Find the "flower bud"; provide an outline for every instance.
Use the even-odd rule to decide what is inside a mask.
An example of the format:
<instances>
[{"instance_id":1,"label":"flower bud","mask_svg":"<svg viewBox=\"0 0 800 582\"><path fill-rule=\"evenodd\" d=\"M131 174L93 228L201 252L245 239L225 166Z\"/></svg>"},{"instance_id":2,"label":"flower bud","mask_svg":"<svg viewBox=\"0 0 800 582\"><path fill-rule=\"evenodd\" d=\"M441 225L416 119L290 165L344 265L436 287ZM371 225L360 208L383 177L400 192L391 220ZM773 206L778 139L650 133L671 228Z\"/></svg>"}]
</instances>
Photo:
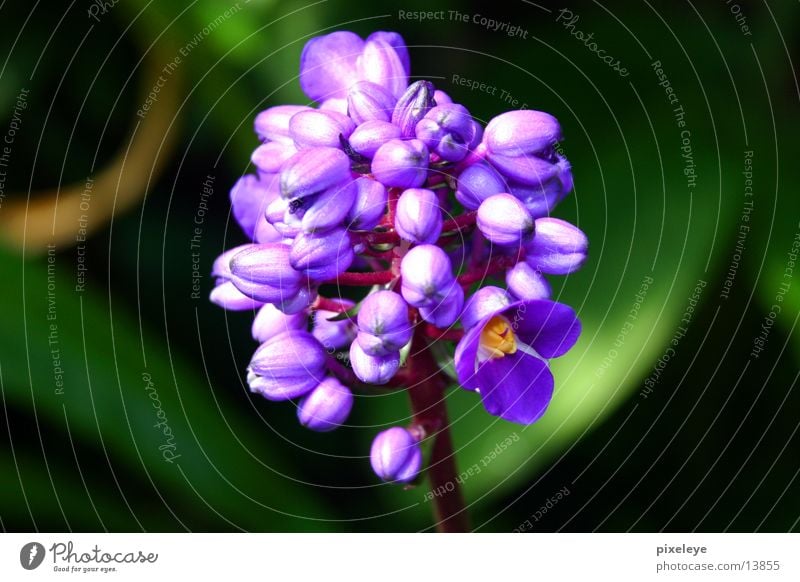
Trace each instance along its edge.
<instances>
[{"instance_id":1,"label":"flower bud","mask_svg":"<svg viewBox=\"0 0 800 582\"><path fill-rule=\"evenodd\" d=\"M342 425L349 415L353 405L353 393L335 378L329 377L324 380L306 396L301 401L298 407L298 418L301 424L310 429L319 432L327 432L335 429Z\"/></svg>"},{"instance_id":2,"label":"flower bud","mask_svg":"<svg viewBox=\"0 0 800 582\"><path fill-rule=\"evenodd\" d=\"M422 467L422 454L420 446L409 431L401 427L394 427L378 434L372 443L370 457L372 468L383 481L407 483L415 479Z\"/></svg>"},{"instance_id":3,"label":"flower bud","mask_svg":"<svg viewBox=\"0 0 800 582\"><path fill-rule=\"evenodd\" d=\"M232 279L241 279L259 285L266 285L282 288L297 288L301 281L301 275L290 265L290 247L281 243L270 243L249 245L231 258L230 267Z\"/></svg>"},{"instance_id":4,"label":"flower bud","mask_svg":"<svg viewBox=\"0 0 800 582\"><path fill-rule=\"evenodd\" d=\"M398 351L410 341L413 331L409 321L408 312L408 306L400 295L392 291L382 290L370 294L362 303L357 316L359 334L356 339L366 354L374 356L384 356Z\"/></svg>"},{"instance_id":5,"label":"flower bud","mask_svg":"<svg viewBox=\"0 0 800 582\"><path fill-rule=\"evenodd\" d=\"M268 205L265 212L266 221L271 225L285 238L293 238L301 232L301 219L293 218L293 214L289 212L291 202L282 198L277 198Z\"/></svg>"},{"instance_id":6,"label":"flower bud","mask_svg":"<svg viewBox=\"0 0 800 582\"><path fill-rule=\"evenodd\" d=\"M395 352L382 356L373 356L366 354L358 341L354 341L350 347L350 363L354 372L359 379L366 383L378 385L387 384L396 373L399 367L400 361L400 357L399 352Z\"/></svg>"},{"instance_id":7,"label":"flower bud","mask_svg":"<svg viewBox=\"0 0 800 582\"><path fill-rule=\"evenodd\" d=\"M408 76L407 69L394 47L384 38L372 36L365 44L362 54L358 59L357 64L361 78L379 85L387 89L390 94L397 98L401 96L408 85Z\"/></svg>"},{"instance_id":8,"label":"flower bud","mask_svg":"<svg viewBox=\"0 0 800 582\"><path fill-rule=\"evenodd\" d=\"M404 70L407 75L410 74L410 59L407 46L404 40L400 34L396 32L386 31L376 31L367 38L367 42L377 40L381 40L389 44L394 50L401 62Z\"/></svg>"},{"instance_id":9,"label":"flower bud","mask_svg":"<svg viewBox=\"0 0 800 582\"><path fill-rule=\"evenodd\" d=\"M347 111L350 118L358 125L368 121L378 121L389 122L397 99L386 89L382 86L368 81L361 81L352 86L348 92Z\"/></svg>"},{"instance_id":10,"label":"flower bud","mask_svg":"<svg viewBox=\"0 0 800 582\"><path fill-rule=\"evenodd\" d=\"M496 169L505 177L525 185L542 187L559 174L560 169L558 158L554 153L551 157L542 158L535 156L526 156L512 157L492 154L488 154L487 158Z\"/></svg>"},{"instance_id":11,"label":"flower bud","mask_svg":"<svg viewBox=\"0 0 800 582\"><path fill-rule=\"evenodd\" d=\"M484 140L490 153L503 156L514 157L533 155L549 157L554 145L562 139L561 129L557 120L551 115L544 112L531 110L517 110L504 113L494 118L488 123L484 136Z\"/></svg>"},{"instance_id":12,"label":"flower bud","mask_svg":"<svg viewBox=\"0 0 800 582\"><path fill-rule=\"evenodd\" d=\"M341 150L329 147L316 147L302 150L286 161L280 175L280 185L281 195L289 201L319 193L350 178L350 158Z\"/></svg>"},{"instance_id":13,"label":"flower bud","mask_svg":"<svg viewBox=\"0 0 800 582\"><path fill-rule=\"evenodd\" d=\"M524 261L521 261L506 273L506 283L509 290L518 298L524 300L533 300L550 299L551 293L551 288L549 283L545 277Z\"/></svg>"},{"instance_id":14,"label":"flower bud","mask_svg":"<svg viewBox=\"0 0 800 582\"><path fill-rule=\"evenodd\" d=\"M415 128L416 137L425 143L429 150L435 153L445 160L453 162L461 161L468 153L468 147L473 141L475 130L472 118L466 108L457 104L448 104L434 107L417 124Z\"/></svg>"},{"instance_id":15,"label":"flower bud","mask_svg":"<svg viewBox=\"0 0 800 582\"><path fill-rule=\"evenodd\" d=\"M275 336L260 346L253 355L248 369L250 373L248 379L251 390L259 393L269 400L286 400L304 395L321 383L325 376L326 353L324 349L312 335L304 331L286 331Z\"/></svg>"},{"instance_id":16,"label":"flower bud","mask_svg":"<svg viewBox=\"0 0 800 582\"><path fill-rule=\"evenodd\" d=\"M356 187L352 179L332 186L319 195L312 197L311 205L304 210L301 222L302 228L305 232L325 231L340 226L345 220L354 202L356 194Z\"/></svg>"},{"instance_id":17,"label":"flower bud","mask_svg":"<svg viewBox=\"0 0 800 582\"><path fill-rule=\"evenodd\" d=\"M340 136L347 138L355 128L355 124L348 116L332 111L311 110L300 112L291 118L289 126L290 133L298 149L318 147L328 147L339 148L341 144Z\"/></svg>"},{"instance_id":18,"label":"flower bud","mask_svg":"<svg viewBox=\"0 0 800 582\"><path fill-rule=\"evenodd\" d=\"M387 208L387 193L385 187L379 181L366 177L362 177L355 180L355 199L346 218L346 227L351 230L371 230L379 223Z\"/></svg>"},{"instance_id":19,"label":"flower bud","mask_svg":"<svg viewBox=\"0 0 800 582\"><path fill-rule=\"evenodd\" d=\"M251 328L253 340L254 339L262 343L285 331L290 331L305 330L307 322L307 317L305 313L298 313L291 315L287 315L271 304L266 304L260 308L255 317Z\"/></svg>"},{"instance_id":20,"label":"flower bud","mask_svg":"<svg viewBox=\"0 0 800 582\"><path fill-rule=\"evenodd\" d=\"M414 247L403 257L401 264L402 285L401 290L404 299L414 307L434 307L447 296L451 286L456 284L450 260L445 252L438 246L427 244Z\"/></svg>"},{"instance_id":21,"label":"flower bud","mask_svg":"<svg viewBox=\"0 0 800 582\"><path fill-rule=\"evenodd\" d=\"M324 310L316 310L314 314L314 323L312 333L322 344L327 350L331 351L345 348L353 341L355 334L355 327L354 323L351 319L347 318L336 321L330 321L341 313ZM338 300L349 309L354 306L354 302L344 299Z\"/></svg>"},{"instance_id":22,"label":"flower bud","mask_svg":"<svg viewBox=\"0 0 800 582\"><path fill-rule=\"evenodd\" d=\"M291 118L297 113L304 111L311 111L311 107L296 105L281 105L268 108L257 115L254 122L255 128L255 132L262 141L275 141L289 145L294 145L289 130L289 123Z\"/></svg>"},{"instance_id":23,"label":"flower bud","mask_svg":"<svg viewBox=\"0 0 800 582\"><path fill-rule=\"evenodd\" d=\"M239 179L230 191L232 210L235 218L248 238L254 240L258 226L265 221L264 214L266 208L278 195L277 189L270 188L269 182L260 180L256 175L245 175Z\"/></svg>"},{"instance_id":24,"label":"flower bud","mask_svg":"<svg viewBox=\"0 0 800 582\"><path fill-rule=\"evenodd\" d=\"M461 322L465 330L468 330L489 316L498 313L511 304L512 300L506 291L496 286L487 286L479 289L470 297L465 306L461 315Z\"/></svg>"},{"instance_id":25,"label":"flower bud","mask_svg":"<svg viewBox=\"0 0 800 582\"><path fill-rule=\"evenodd\" d=\"M398 200L394 226L400 237L413 243L422 244L431 244L436 242L441 234L443 223L442 214L439 204L438 198L434 192L428 189L418 188L409 188L402 193Z\"/></svg>"},{"instance_id":26,"label":"flower bud","mask_svg":"<svg viewBox=\"0 0 800 582\"><path fill-rule=\"evenodd\" d=\"M532 241L527 247L526 262L534 269L546 274L561 275L569 274L579 269L586 260L588 251L588 240L585 234L575 226L560 219L545 217L536 220L536 233Z\"/></svg>"},{"instance_id":27,"label":"flower bud","mask_svg":"<svg viewBox=\"0 0 800 582\"><path fill-rule=\"evenodd\" d=\"M482 202L491 196L508 191L505 179L489 164L482 162L468 166L458 177L458 185L455 194L456 199L468 210L476 210Z\"/></svg>"},{"instance_id":28,"label":"flower bud","mask_svg":"<svg viewBox=\"0 0 800 582\"><path fill-rule=\"evenodd\" d=\"M402 141L398 139L394 139L380 146L375 154L371 166L372 173L374 177L388 187L412 188L422 186L427 178L428 162L428 151L425 145L420 141L415 139L407 141Z\"/></svg>"},{"instance_id":29,"label":"flower bud","mask_svg":"<svg viewBox=\"0 0 800 582\"><path fill-rule=\"evenodd\" d=\"M320 102L329 99L346 97L348 88L358 77L357 61L364 48L364 42L357 34L347 31L339 31L313 38L305 44L300 59L300 86L309 99Z\"/></svg>"},{"instance_id":30,"label":"flower bud","mask_svg":"<svg viewBox=\"0 0 800 582\"><path fill-rule=\"evenodd\" d=\"M231 281L219 279L217 285L210 291L210 301L226 310L233 311L252 311L265 304L263 302L255 300L243 294Z\"/></svg>"},{"instance_id":31,"label":"flower bud","mask_svg":"<svg viewBox=\"0 0 800 582\"><path fill-rule=\"evenodd\" d=\"M435 104L439 106L453 103L452 98L445 92L437 89L434 93L434 98Z\"/></svg>"},{"instance_id":32,"label":"flower bud","mask_svg":"<svg viewBox=\"0 0 800 582\"><path fill-rule=\"evenodd\" d=\"M419 311L422 318L437 327L444 328L448 327L454 324L461 314L464 303L464 293L462 287L456 284L452 284L449 288L447 295L433 307L420 307Z\"/></svg>"},{"instance_id":33,"label":"flower bud","mask_svg":"<svg viewBox=\"0 0 800 582\"><path fill-rule=\"evenodd\" d=\"M379 121L368 121L359 125L349 138L350 145L355 152L367 158L373 158L378 149L383 145L390 141L400 137L400 129L395 125L389 122Z\"/></svg>"},{"instance_id":34,"label":"flower bud","mask_svg":"<svg viewBox=\"0 0 800 582\"><path fill-rule=\"evenodd\" d=\"M392 115L392 123L399 127L403 138L413 137L415 133L415 128L417 124L435 104L434 97L434 85L428 81L420 80L410 85L398 100Z\"/></svg>"},{"instance_id":35,"label":"flower bud","mask_svg":"<svg viewBox=\"0 0 800 582\"><path fill-rule=\"evenodd\" d=\"M560 201L572 190L573 184L572 174L570 166L566 158L557 155L557 170L553 177L542 184L531 185L509 182L507 191L523 202L535 219L550 215Z\"/></svg>"},{"instance_id":36,"label":"flower bud","mask_svg":"<svg viewBox=\"0 0 800 582\"><path fill-rule=\"evenodd\" d=\"M261 145L255 149L250 159L260 172L268 174L274 174L279 173L282 166L290 157L297 153L297 149L294 145L275 141L271 141Z\"/></svg>"},{"instance_id":37,"label":"flower bud","mask_svg":"<svg viewBox=\"0 0 800 582\"><path fill-rule=\"evenodd\" d=\"M534 220L522 202L510 194L502 193L491 196L480 204L477 215L477 225L482 234L495 245L504 246L516 246L529 241L534 232Z\"/></svg>"},{"instance_id":38,"label":"flower bud","mask_svg":"<svg viewBox=\"0 0 800 582\"><path fill-rule=\"evenodd\" d=\"M350 267L354 258L354 253L348 233L342 227L320 234L302 233L294 240L289 257L291 266L313 281L322 282L334 279Z\"/></svg>"},{"instance_id":39,"label":"flower bud","mask_svg":"<svg viewBox=\"0 0 800 582\"><path fill-rule=\"evenodd\" d=\"M286 297L281 301L275 303L276 307L285 314L295 314L303 312L314 302L317 297L317 291L315 287L308 285L302 286L294 296Z\"/></svg>"}]
</instances>

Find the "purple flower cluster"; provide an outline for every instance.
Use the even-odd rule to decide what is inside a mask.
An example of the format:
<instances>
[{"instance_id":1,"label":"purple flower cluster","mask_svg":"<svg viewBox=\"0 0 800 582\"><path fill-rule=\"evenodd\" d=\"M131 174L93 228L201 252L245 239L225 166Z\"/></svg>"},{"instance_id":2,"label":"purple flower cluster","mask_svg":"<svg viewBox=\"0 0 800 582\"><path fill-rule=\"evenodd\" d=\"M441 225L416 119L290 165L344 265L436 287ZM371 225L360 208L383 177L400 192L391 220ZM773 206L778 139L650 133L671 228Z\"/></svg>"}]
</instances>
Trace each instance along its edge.
<instances>
[{"instance_id":1,"label":"purple flower cluster","mask_svg":"<svg viewBox=\"0 0 800 582\"><path fill-rule=\"evenodd\" d=\"M309 40L301 54L300 87L316 106L286 105L271 107L255 117L255 131L261 142L251 156L256 172L241 178L231 190L232 213L251 243L228 250L214 262L211 301L229 310L257 310L252 335L260 344L247 368L249 389L275 401L297 399L298 420L313 431L328 431L345 423L353 405L353 390L364 385L406 386L418 380L412 364L402 366L410 352L422 353L435 341L455 341L455 368L462 388L479 393L487 412L513 422L532 423L544 413L554 390L548 360L568 352L580 334L580 323L571 307L552 301L547 275L565 275L576 271L586 260L588 240L577 227L549 215L572 188L571 166L555 149L562 136L558 120L544 112L525 110L502 113L484 127L465 109L424 79L409 84L410 62L406 45L398 33L376 32L365 39L344 30ZM377 435L371 449L372 468L383 480L409 482L416 478L424 464L419 441L425 437L424 427L413 424L407 428L393 427ZM369 292L356 302L340 296L344 286L363 286Z\"/></svg>"}]
</instances>

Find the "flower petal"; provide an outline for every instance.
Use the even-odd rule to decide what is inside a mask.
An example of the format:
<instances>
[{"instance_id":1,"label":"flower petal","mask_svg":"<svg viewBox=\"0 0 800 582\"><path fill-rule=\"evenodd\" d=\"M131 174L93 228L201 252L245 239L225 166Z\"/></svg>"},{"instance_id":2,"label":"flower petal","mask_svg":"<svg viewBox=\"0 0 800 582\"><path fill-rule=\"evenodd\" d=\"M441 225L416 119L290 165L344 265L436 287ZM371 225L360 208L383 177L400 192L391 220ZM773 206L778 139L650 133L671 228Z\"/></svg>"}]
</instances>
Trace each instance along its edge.
<instances>
[{"instance_id":1,"label":"flower petal","mask_svg":"<svg viewBox=\"0 0 800 582\"><path fill-rule=\"evenodd\" d=\"M320 101L332 98L346 98L348 87L358 79L357 60L364 48L364 42L357 34L347 31L339 31L311 39L305 46L301 54L300 71L300 85L304 92L311 100Z\"/></svg>"},{"instance_id":2,"label":"flower petal","mask_svg":"<svg viewBox=\"0 0 800 582\"><path fill-rule=\"evenodd\" d=\"M581 325L574 310L567 305L547 300L529 301L513 305L504 315L512 322L512 327L522 342L529 344L544 358L552 358L560 356L567 352L576 342L581 332Z\"/></svg>"},{"instance_id":3,"label":"flower petal","mask_svg":"<svg viewBox=\"0 0 800 582\"><path fill-rule=\"evenodd\" d=\"M543 415L552 397L554 384L554 379L545 361L520 351L500 358L490 359L484 362L475 374L475 379L479 385L484 406L489 413L509 421L530 425Z\"/></svg>"}]
</instances>

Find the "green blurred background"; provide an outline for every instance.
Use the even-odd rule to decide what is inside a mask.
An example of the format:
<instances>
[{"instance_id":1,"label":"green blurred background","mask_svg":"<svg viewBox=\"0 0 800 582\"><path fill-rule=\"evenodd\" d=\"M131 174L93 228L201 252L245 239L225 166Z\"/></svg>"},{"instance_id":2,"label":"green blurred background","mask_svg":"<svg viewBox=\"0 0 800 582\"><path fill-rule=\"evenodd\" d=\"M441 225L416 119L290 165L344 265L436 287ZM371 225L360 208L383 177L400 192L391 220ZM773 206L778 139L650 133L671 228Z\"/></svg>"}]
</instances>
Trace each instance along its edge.
<instances>
[{"instance_id":1,"label":"green blurred background","mask_svg":"<svg viewBox=\"0 0 800 582\"><path fill-rule=\"evenodd\" d=\"M0 5L0 94L7 148L0 203L0 383L4 412L0 420L0 524L4 530L423 531L432 525L426 484L410 490L378 484L366 458L372 436L385 424L403 423L410 412L404 393L358 398L349 426L323 436L298 427L293 406L270 403L248 393L242 373L253 350L249 314L227 314L207 301L210 265L222 249L245 241L229 214L228 188L248 167L254 114L273 104L305 102L296 79L299 54L307 38L338 29L400 31L411 48L413 76L431 79L484 122L512 106L501 95L557 115L565 131L564 150L574 165L576 191L555 213L578 224L591 238L591 259L580 273L554 282L558 298L577 307L585 330L575 350L553 363L558 389L545 419L531 427L511 425L486 414L473 395L454 388L448 395L459 469L481 468L463 483L474 527L481 531L557 531L797 531L800 514L798 411L800 272L790 251L800 232L798 181L797 2L468 2L220 1L112 1ZM627 69L625 77L608 66L573 33L580 29ZM521 28L516 38L480 25L480 15ZM420 22L400 15L417 10L444 10L443 19ZM169 463L152 393L172 434ZM498 87L493 93L460 86L453 75ZM678 101L671 104L655 68L662 68ZM138 113L161 75L159 92L151 110ZM200 299L191 297L196 260L202 273ZM214 187L205 212L200 194L209 175ZM80 214L88 215L89 240L80 239ZM493 449L508 436L515 442L497 455ZM579 17L570 29L564 9ZM196 248L190 243L200 220Z\"/></svg>"}]
</instances>

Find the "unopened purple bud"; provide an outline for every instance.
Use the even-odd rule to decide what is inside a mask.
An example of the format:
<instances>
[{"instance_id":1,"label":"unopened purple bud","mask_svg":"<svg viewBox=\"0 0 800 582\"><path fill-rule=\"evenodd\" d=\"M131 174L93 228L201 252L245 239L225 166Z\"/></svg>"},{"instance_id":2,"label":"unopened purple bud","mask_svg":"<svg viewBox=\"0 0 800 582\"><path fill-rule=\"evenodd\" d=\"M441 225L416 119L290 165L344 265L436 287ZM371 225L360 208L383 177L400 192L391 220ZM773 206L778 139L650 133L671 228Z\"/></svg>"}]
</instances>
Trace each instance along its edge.
<instances>
[{"instance_id":1,"label":"unopened purple bud","mask_svg":"<svg viewBox=\"0 0 800 582\"><path fill-rule=\"evenodd\" d=\"M301 233L293 242L290 254L290 262L293 268L301 272L313 281L322 282L335 279L338 275L346 271L351 265L355 256L349 236L346 230L340 228L319 234Z\"/></svg>"},{"instance_id":2,"label":"unopened purple bud","mask_svg":"<svg viewBox=\"0 0 800 582\"><path fill-rule=\"evenodd\" d=\"M428 81L420 80L410 85L398 100L393 112L391 121L400 128L402 137L407 138L414 136L417 124L435 104L434 97L434 85Z\"/></svg>"},{"instance_id":3,"label":"unopened purple bud","mask_svg":"<svg viewBox=\"0 0 800 582\"><path fill-rule=\"evenodd\" d=\"M395 218L395 231L404 239L417 244L431 244L436 242L441 234L443 223L442 214L439 204L438 198L434 192L428 189L418 188L409 188L402 193L398 200Z\"/></svg>"},{"instance_id":4,"label":"unopened purple bud","mask_svg":"<svg viewBox=\"0 0 800 582\"><path fill-rule=\"evenodd\" d=\"M517 246L528 242L534 233L534 221L524 204L512 195L505 193L501 193L490 197L484 201L478 209L477 218L477 226L482 234L495 245L504 246Z\"/></svg>"},{"instance_id":5,"label":"unopened purple bud","mask_svg":"<svg viewBox=\"0 0 800 582\"><path fill-rule=\"evenodd\" d=\"M304 313L298 313L291 315L287 315L271 304L266 304L260 308L253 321L251 330L253 339L262 343L267 341L276 335L285 331L305 330L307 323L307 315Z\"/></svg>"},{"instance_id":6,"label":"unopened purple bud","mask_svg":"<svg viewBox=\"0 0 800 582\"><path fill-rule=\"evenodd\" d=\"M507 292L499 287L491 286L487 286L479 289L470 297L465 306L461 315L461 322L464 328L468 330L489 316L503 311L512 301Z\"/></svg>"},{"instance_id":7,"label":"unopened purple bud","mask_svg":"<svg viewBox=\"0 0 800 582\"><path fill-rule=\"evenodd\" d=\"M381 40L389 44L394 49L402 64L406 74L410 74L410 59L407 46L404 40L400 34L396 32L386 31L377 31L367 36L367 42L377 40Z\"/></svg>"},{"instance_id":8,"label":"unopened purple bud","mask_svg":"<svg viewBox=\"0 0 800 582\"><path fill-rule=\"evenodd\" d=\"M403 62L394 47L384 39L379 37L371 37L365 44L363 52L358 61L358 66L361 78L385 87L395 98L400 97L408 85L408 74Z\"/></svg>"},{"instance_id":9,"label":"unopened purple bud","mask_svg":"<svg viewBox=\"0 0 800 582\"><path fill-rule=\"evenodd\" d=\"M338 149L329 147L318 147L301 150L285 163L280 175L280 183L281 195L289 201L319 193L350 178L350 160L344 152Z\"/></svg>"},{"instance_id":10,"label":"unopened purple bud","mask_svg":"<svg viewBox=\"0 0 800 582\"><path fill-rule=\"evenodd\" d=\"M326 432L336 429L344 423L349 415L353 405L353 393L335 378L329 377L324 380L306 396L302 400L298 407L298 418L301 424L310 429L319 432Z\"/></svg>"},{"instance_id":11,"label":"unopened purple bud","mask_svg":"<svg viewBox=\"0 0 800 582\"><path fill-rule=\"evenodd\" d=\"M400 356L399 352L395 352L382 356L371 356L365 352L358 341L354 341L350 347L350 363L354 372L359 379L366 383L378 385L383 385L390 381L394 376L399 368L400 362Z\"/></svg>"},{"instance_id":12,"label":"unopened purple bud","mask_svg":"<svg viewBox=\"0 0 800 582\"><path fill-rule=\"evenodd\" d=\"M534 156L522 156L516 157L488 154L487 158L491 163L501 174L509 179L527 185L542 187L559 174L560 168L558 164L558 159L555 155L545 158Z\"/></svg>"},{"instance_id":13,"label":"unopened purple bud","mask_svg":"<svg viewBox=\"0 0 800 582\"><path fill-rule=\"evenodd\" d=\"M401 264L402 285L401 289L403 297L410 305L417 307L433 307L447 295L451 286L456 284L450 260L444 250L434 245L427 244L414 247L403 257Z\"/></svg>"},{"instance_id":14,"label":"unopened purple bud","mask_svg":"<svg viewBox=\"0 0 800 582\"><path fill-rule=\"evenodd\" d=\"M422 467L422 454L420 446L409 431L401 427L394 427L378 434L371 445L370 459L373 470L383 481L407 483L415 479Z\"/></svg>"},{"instance_id":15,"label":"unopened purple bud","mask_svg":"<svg viewBox=\"0 0 800 582\"><path fill-rule=\"evenodd\" d=\"M328 99L345 97L349 87L358 77L357 61L364 48L364 40L354 33L347 31L338 31L333 33L313 38L306 43L300 57L300 86L307 96L312 100L321 102Z\"/></svg>"},{"instance_id":16,"label":"unopened purple bud","mask_svg":"<svg viewBox=\"0 0 800 582\"><path fill-rule=\"evenodd\" d=\"M320 103L319 110L323 111L336 113L342 115L347 115L347 98L330 98Z\"/></svg>"},{"instance_id":17,"label":"unopened purple bud","mask_svg":"<svg viewBox=\"0 0 800 582\"><path fill-rule=\"evenodd\" d=\"M281 301L275 303L277 308L286 314L295 314L303 312L308 309L311 304L317 299L317 291L315 287L307 285L301 286L297 293L293 296L287 297Z\"/></svg>"},{"instance_id":18,"label":"unopened purple bud","mask_svg":"<svg viewBox=\"0 0 800 582\"><path fill-rule=\"evenodd\" d=\"M352 86L348 94L347 108L348 114L357 125L369 121L380 121L389 122L397 99L386 89L382 86L368 81L361 81Z\"/></svg>"},{"instance_id":19,"label":"unopened purple bud","mask_svg":"<svg viewBox=\"0 0 800 582\"><path fill-rule=\"evenodd\" d=\"M266 220L285 238L293 238L301 232L301 219L291 220L287 224L287 218L291 219L292 215L289 211L291 202L282 198L277 198L267 206L265 213Z\"/></svg>"},{"instance_id":20,"label":"unopened purple bud","mask_svg":"<svg viewBox=\"0 0 800 582\"><path fill-rule=\"evenodd\" d=\"M277 190L270 187L270 182L266 180L262 181L256 175L245 175L239 179L230 191L231 204L234 216L244 232L251 241L255 239L256 230L260 222L264 222L264 212L267 207L278 195Z\"/></svg>"},{"instance_id":21,"label":"unopened purple bud","mask_svg":"<svg viewBox=\"0 0 800 582\"><path fill-rule=\"evenodd\" d=\"M253 355L248 369L250 373L248 380L251 390L259 393L269 400L286 400L304 395L321 383L325 376L326 353L321 344L310 334L304 331L286 331L275 336L260 346Z\"/></svg>"},{"instance_id":22,"label":"unopened purple bud","mask_svg":"<svg viewBox=\"0 0 800 582\"><path fill-rule=\"evenodd\" d=\"M538 218L550 215L559 202L572 190L573 184L572 174L570 166L565 158L558 156L557 167L557 173L549 180L543 184L531 185L510 182L507 191L522 201L531 213L534 218Z\"/></svg>"},{"instance_id":23,"label":"unopened purple bud","mask_svg":"<svg viewBox=\"0 0 800 582\"><path fill-rule=\"evenodd\" d=\"M551 288L549 283L545 277L524 261L521 261L506 273L506 282L509 290L518 298L524 300L535 300L550 299L551 293Z\"/></svg>"},{"instance_id":24,"label":"unopened purple bud","mask_svg":"<svg viewBox=\"0 0 800 582\"><path fill-rule=\"evenodd\" d=\"M383 356L399 351L411 338L413 331L409 321L408 312L409 307L400 295L392 291L382 290L370 294L363 302L359 310L357 321L359 331L357 340L366 354L376 356Z\"/></svg>"},{"instance_id":25,"label":"unopened purple bud","mask_svg":"<svg viewBox=\"0 0 800 582\"><path fill-rule=\"evenodd\" d=\"M394 139L381 146L375 154L371 166L373 176L388 187L412 188L422 186L427 178L429 157L427 148L421 141L414 139L406 141Z\"/></svg>"},{"instance_id":26,"label":"unopened purple bud","mask_svg":"<svg viewBox=\"0 0 800 582\"><path fill-rule=\"evenodd\" d=\"M318 147L329 147L338 148L341 144L340 136L347 138L355 128L355 123L345 115L331 111L310 110L301 112L292 117L289 125L290 133L298 149Z\"/></svg>"},{"instance_id":27,"label":"unopened purple bud","mask_svg":"<svg viewBox=\"0 0 800 582\"><path fill-rule=\"evenodd\" d=\"M231 281L220 279L217 284L210 292L210 300L215 304L229 311L252 311L265 304L261 301L255 300L243 294Z\"/></svg>"},{"instance_id":28,"label":"unopened purple bud","mask_svg":"<svg viewBox=\"0 0 800 582\"><path fill-rule=\"evenodd\" d=\"M435 104L440 106L443 105L453 103L452 98L445 92L437 89L434 93Z\"/></svg>"},{"instance_id":29,"label":"unopened purple bud","mask_svg":"<svg viewBox=\"0 0 800 582\"><path fill-rule=\"evenodd\" d=\"M526 262L533 268L546 274L561 275L569 274L579 269L586 260L588 251L588 239L584 233L574 225L560 219L545 217L536 220L536 233L532 241L527 247Z\"/></svg>"},{"instance_id":30,"label":"unopened purple bud","mask_svg":"<svg viewBox=\"0 0 800 582\"><path fill-rule=\"evenodd\" d=\"M351 207L346 220L346 227L351 230L372 230L380 221L386 210L387 204L387 193L383 184L371 178L362 177L355 180L355 200Z\"/></svg>"},{"instance_id":31,"label":"unopened purple bud","mask_svg":"<svg viewBox=\"0 0 800 582\"><path fill-rule=\"evenodd\" d=\"M348 318L332 321L332 319L340 315L341 313L324 310L317 310L314 314L314 322L312 333L322 344L326 349L331 350L343 349L351 343L355 336L355 326L353 321ZM341 299L340 301L349 309L355 305L352 301Z\"/></svg>"},{"instance_id":32,"label":"unopened purple bud","mask_svg":"<svg viewBox=\"0 0 800 582\"><path fill-rule=\"evenodd\" d=\"M247 244L234 247L224 252L215 259L212 265L211 275L216 278L219 279L229 280L232 276L230 268L231 259L240 252L250 248L253 245Z\"/></svg>"},{"instance_id":33,"label":"unopened purple bud","mask_svg":"<svg viewBox=\"0 0 800 582\"><path fill-rule=\"evenodd\" d=\"M455 284L450 286L447 295L440 300L437 304L431 307L420 307L419 311L422 318L437 327L443 328L448 327L455 323L462 311L464 303L464 292L460 285Z\"/></svg>"},{"instance_id":34,"label":"unopened purple bud","mask_svg":"<svg viewBox=\"0 0 800 582\"><path fill-rule=\"evenodd\" d=\"M483 162L468 166L458 177L458 185L455 194L457 200L468 210L476 210L484 200L496 194L507 192L508 188L504 179L492 166Z\"/></svg>"},{"instance_id":35,"label":"unopened purple bud","mask_svg":"<svg viewBox=\"0 0 800 582\"><path fill-rule=\"evenodd\" d=\"M233 279L241 279L259 285L267 285L280 288L298 288L302 277L290 264L290 247L281 243L251 244L231 258L230 269Z\"/></svg>"},{"instance_id":36,"label":"unopened purple bud","mask_svg":"<svg viewBox=\"0 0 800 582\"><path fill-rule=\"evenodd\" d=\"M355 200L356 192L356 187L352 179L348 181L331 187L312 199L310 206L304 210L301 223L304 232L326 231L341 225L345 220Z\"/></svg>"},{"instance_id":37,"label":"unopened purple bud","mask_svg":"<svg viewBox=\"0 0 800 582\"><path fill-rule=\"evenodd\" d=\"M484 140L490 153L503 156L514 157L545 154L547 157L555 144L562 139L561 129L557 119L548 113L532 110L517 110L504 113L494 118L488 123L484 136Z\"/></svg>"},{"instance_id":38,"label":"unopened purple bud","mask_svg":"<svg viewBox=\"0 0 800 582\"><path fill-rule=\"evenodd\" d=\"M255 132L262 141L275 141L290 145L294 143L289 131L289 127L290 119L296 114L302 111L311 111L311 107L296 105L278 105L270 108L259 113L255 119Z\"/></svg>"},{"instance_id":39,"label":"unopened purple bud","mask_svg":"<svg viewBox=\"0 0 800 582\"><path fill-rule=\"evenodd\" d=\"M297 150L294 145L275 141L271 141L261 145L255 149L250 159L260 172L267 174L272 174L279 173L282 166L287 160L297 152Z\"/></svg>"},{"instance_id":40,"label":"unopened purple bud","mask_svg":"<svg viewBox=\"0 0 800 582\"><path fill-rule=\"evenodd\" d=\"M417 124L415 129L416 137L425 143L428 148L445 160L453 162L461 161L467 155L469 145L473 142L475 127L469 112L462 105L454 104L447 104L434 107Z\"/></svg>"},{"instance_id":41,"label":"unopened purple bud","mask_svg":"<svg viewBox=\"0 0 800 582\"><path fill-rule=\"evenodd\" d=\"M355 152L367 158L373 158L378 149L385 144L390 141L400 137L400 128L390 122L380 121L368 121L359 125L349 138L350 145Z\"/></svg>"}]
</instances>

